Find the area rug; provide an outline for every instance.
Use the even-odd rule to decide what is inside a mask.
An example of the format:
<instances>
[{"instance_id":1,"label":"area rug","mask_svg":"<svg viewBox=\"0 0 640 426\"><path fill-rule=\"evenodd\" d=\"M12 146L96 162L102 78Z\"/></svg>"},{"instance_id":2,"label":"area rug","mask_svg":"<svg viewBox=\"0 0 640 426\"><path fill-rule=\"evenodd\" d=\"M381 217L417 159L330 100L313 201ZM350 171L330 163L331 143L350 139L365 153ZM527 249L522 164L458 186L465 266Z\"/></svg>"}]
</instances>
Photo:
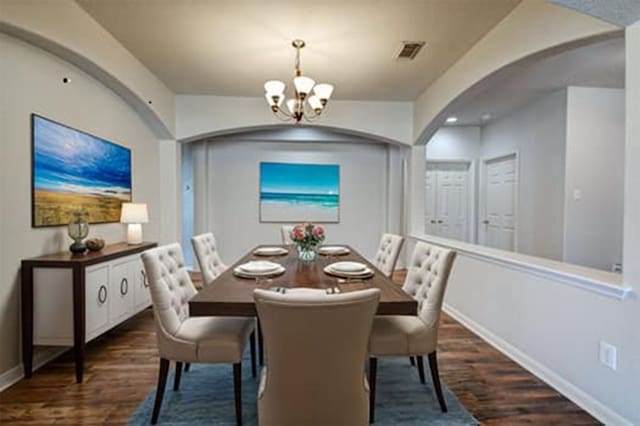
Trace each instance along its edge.
<instances>
[{"instance_id":1,"label":"area rug","mask_svg":"<svg viewBox=\"0 0 640 426\"><path fill-rule=\"evenodd\" d=\"M411 367L407 358L379 359L376 399L376 426L397 425L409 426L420 425L475 425L479 424L461 404L452 392L443 384L444 393L449 413L441 412L428 376L426 386L420 383L417 368ZM235 425L232 370L232 365L215 365L193 364L188 373L183 372L179 391L173 391L173 376L170 372L158 421L158 425ZM251 377L249 358L243 361L242 397L243 401L243 425L257 425L257 405L256 401L259 379ZM129 425L149 425L155 394L155 388L139 407L130 420ZM428 365L425 372L429 376Z\"/></svg>"}]
</instances>

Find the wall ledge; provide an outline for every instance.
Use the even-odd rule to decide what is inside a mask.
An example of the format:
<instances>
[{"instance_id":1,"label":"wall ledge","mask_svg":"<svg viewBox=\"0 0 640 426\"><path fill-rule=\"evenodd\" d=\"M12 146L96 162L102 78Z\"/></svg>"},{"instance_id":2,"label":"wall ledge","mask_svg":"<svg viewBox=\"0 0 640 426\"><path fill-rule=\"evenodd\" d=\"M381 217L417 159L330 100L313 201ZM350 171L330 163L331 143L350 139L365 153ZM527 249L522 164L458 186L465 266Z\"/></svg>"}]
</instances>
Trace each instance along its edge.
<instances>
[{"instance_id":1,"label":"wall ledge","mask_svg":"<svg viewBox=\"0 0 640 426\"><path fill-rule=\"evenodd\" d=\"M619 300L627 299L634 294L633 288L624 284L622 275L547 259L489 248L473 244L441 238L425 234L411 233L408 238L417 241L421 241L453 249L466 256L512 269L577 287Z\"/></svg>"}]
</instances>

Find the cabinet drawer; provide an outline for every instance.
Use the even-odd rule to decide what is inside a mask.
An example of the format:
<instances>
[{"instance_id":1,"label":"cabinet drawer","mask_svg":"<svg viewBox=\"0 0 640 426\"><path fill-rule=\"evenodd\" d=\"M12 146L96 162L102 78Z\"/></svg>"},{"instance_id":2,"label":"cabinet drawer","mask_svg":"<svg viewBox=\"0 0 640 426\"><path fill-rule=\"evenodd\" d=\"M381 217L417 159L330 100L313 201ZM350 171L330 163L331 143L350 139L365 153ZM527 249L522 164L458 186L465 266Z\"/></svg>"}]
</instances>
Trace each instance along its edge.
<instances>
[{"instance_id":1,"label":"cabinet drawer","mask_svg":"<svg viewBox=\"0 0 640 426\"><path fill-rule=\"evenodd\" d=\"M109 266L105 264L100 266L91 268L86 270L86 283L85 297L86 303L86 342L97 336L109 328L109 304L112 293L109 283Z\"/></svg>"}]
</instances>

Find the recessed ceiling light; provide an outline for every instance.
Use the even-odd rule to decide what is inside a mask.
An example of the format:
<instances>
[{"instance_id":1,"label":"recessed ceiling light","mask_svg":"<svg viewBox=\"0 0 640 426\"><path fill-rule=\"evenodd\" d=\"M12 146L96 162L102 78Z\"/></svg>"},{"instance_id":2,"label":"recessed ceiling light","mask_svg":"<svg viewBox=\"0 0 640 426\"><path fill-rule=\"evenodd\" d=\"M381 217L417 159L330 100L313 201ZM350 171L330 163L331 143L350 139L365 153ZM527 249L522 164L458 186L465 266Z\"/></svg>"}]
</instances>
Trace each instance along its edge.
<instances>
[{"instance_id":1,"label":"recessed ceiling light","mask_svg":"<svg viewBox=\"0 0 640 426\"><path fill-rule=\"evenodd\" d=\"M446 118L446 123L456 123L458 120L458 118L453 116Z\"/></svg>"},{"instance_id":2,"label":"recessed ceiling light","mask_svg":"<svg viewBox=\"0 0 640 426\"><path fill-rule=\"evenodd\" d=\"M486 121L490 120L492 117L490 113L486 113L481 116L481 120Z\"/></svg>"}]
</instances>

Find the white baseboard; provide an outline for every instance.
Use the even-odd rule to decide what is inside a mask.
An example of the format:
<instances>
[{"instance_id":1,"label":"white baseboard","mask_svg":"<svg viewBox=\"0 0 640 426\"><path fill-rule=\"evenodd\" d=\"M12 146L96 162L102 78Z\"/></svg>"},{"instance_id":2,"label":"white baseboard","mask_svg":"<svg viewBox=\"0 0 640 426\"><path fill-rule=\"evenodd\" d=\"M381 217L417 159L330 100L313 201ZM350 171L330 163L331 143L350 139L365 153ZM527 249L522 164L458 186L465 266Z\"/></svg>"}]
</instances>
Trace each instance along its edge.
<instances>
[{"instance_id":1,"label":"white baseboard","mask_svg":"<svg viewBox=\"0 0 640 426\"><path fill-rule=\"evenodd\" d=\"M629 421L587 393L582 390L506 341L485 328L450 305L444 304L443 310L452 317L496 349L556 390L600 421L607 425L633 426L633 423Z\"/></svg>"},{"instance_id":2,"label":"white baseboard","mask_svg":"<svg viewBox=\"0 0 640 426\"><path fill-rule=\"evenodd\" d=\"M70 348L52 347L36 351L33 362L33 371L35 371L44 365L68 350ZM23 364L20 364L0 374L0 392L1 392L13 385L23 378L24 378L24 371Z\"/></svg>"}]
</instances>

